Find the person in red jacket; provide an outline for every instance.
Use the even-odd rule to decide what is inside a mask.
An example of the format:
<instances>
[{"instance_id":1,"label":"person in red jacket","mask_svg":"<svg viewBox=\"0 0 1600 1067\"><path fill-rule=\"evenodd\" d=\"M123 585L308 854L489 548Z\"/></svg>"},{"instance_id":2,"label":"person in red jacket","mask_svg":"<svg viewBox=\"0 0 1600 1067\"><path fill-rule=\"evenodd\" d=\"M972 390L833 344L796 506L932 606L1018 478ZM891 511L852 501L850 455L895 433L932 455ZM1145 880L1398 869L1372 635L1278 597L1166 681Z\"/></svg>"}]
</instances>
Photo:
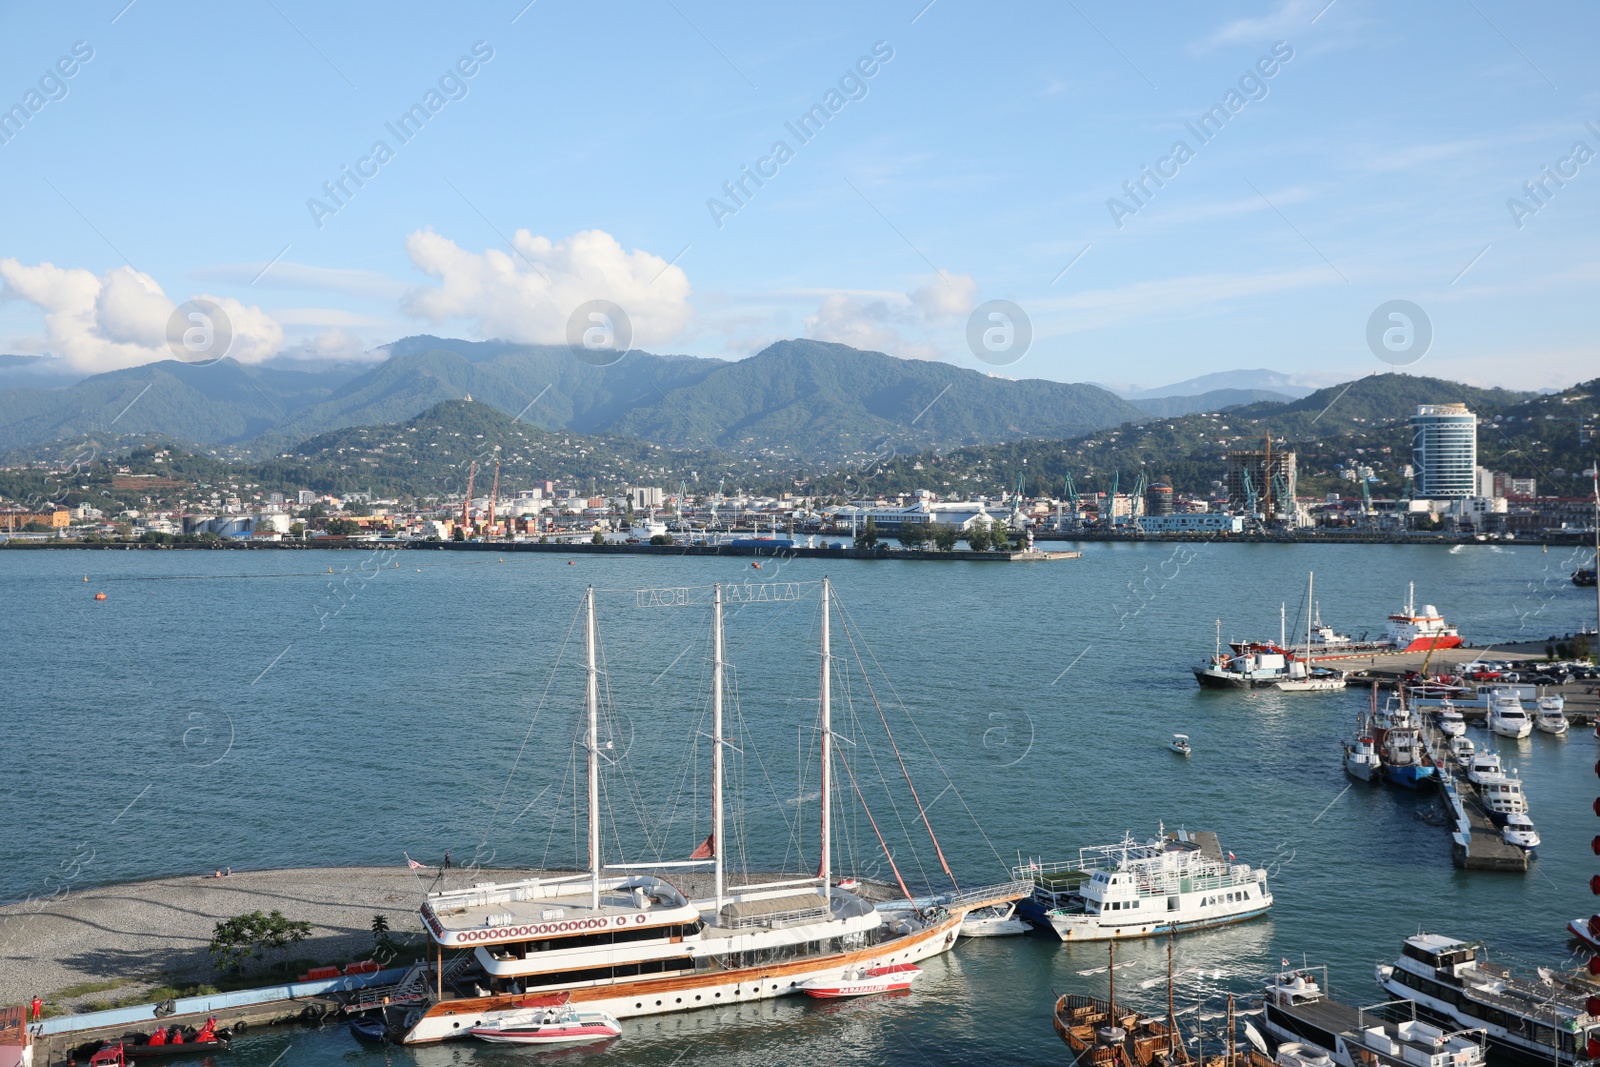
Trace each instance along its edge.
<instances>
[{"instance_id":1,"label":"person in red jacket","mask_svg":"<svg viewBox=\"0 0 1600 1067\"><path fill-rule=\"evenodd\" d=\"M40 997L35 994L31 1002L32 1020L37 1021L41 1019L43 1002Z\"/></svg>"}]
</instances>

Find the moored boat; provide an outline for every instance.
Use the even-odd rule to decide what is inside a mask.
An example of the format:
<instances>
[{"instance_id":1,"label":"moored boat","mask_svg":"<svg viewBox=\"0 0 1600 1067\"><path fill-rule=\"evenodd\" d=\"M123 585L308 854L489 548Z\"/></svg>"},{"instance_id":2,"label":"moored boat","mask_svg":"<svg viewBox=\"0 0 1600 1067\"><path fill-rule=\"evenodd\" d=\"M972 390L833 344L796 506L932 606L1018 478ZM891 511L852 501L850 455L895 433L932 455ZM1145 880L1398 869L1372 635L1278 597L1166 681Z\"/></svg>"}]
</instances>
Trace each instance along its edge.
<instances>
[{"instance_id":1,"label":"moored boat","mask_svg":"<svg viewBox=\"0 0 1600 1067\"><path fill-rule=\"evenodd\" d=\"M177 1026L159 1028L143 1040L134 1043L120 1042L128 1059L135 1061L163 1061L191 1055L229 1052L231 1045L229 1035L217 1031L217 1020L213 1015L199 1029Z\"/></svg>"},{"instance_id":2,"label":"moored boat","mask_svg":"<svg viewBox=\"0 0 1600 1067\"><path fill-rule=\"evenodd\" d=\"M1447 700L1439 709L1435 715L1435 724L1440 733L1447 737L1459 737L1465 734L1466 727L1465 718L1457 708Z\"/></svg>"},{"instance_id":3,"label":"moored boat","mask_svg":"<svg viewBox=\"0 0 1600 1067\"><path fill-rule=\"evenodd\" d=\"M1501 830L1502 840L1507 844L1520 848L1530 853L1534 852L1541 844L1541 840L1530 817L1523 812L1507 814Z\"/></svg>"},{"instance_id":4,"label":"moored boat","mask_svg":"<svg viewBox=\"0 0 1600 1067\"><path fill-rule=\"evenodd\" d=\"M552 996L521 1001L521 1009L469 1030L470 1036L489 1043L531 1045L588 1043L621 1036L622 1028L617 1019L602 1011L579 1011L565 993Z\"/></svg>"},{"instance_id":5,"label":"moored boat","mask_svg":"<svg viewBox=\"0 0 1600 1067\"><path fill-rule=\"evenodd\" d=\"M800 991L813 998L828 999L855 997L910 989L922 970L911 964L896 964L876 967L859 967L848 969L836 977L819 977L811 979L799 986Z\"/></svg>"},{"instance_id":6,"label":"moored boat","mask_svg":"<svg viewBox=\"0 0 1600 1067\"><path fill-rule=\"evenodd\" d=\"M1392 651L1411 652L1456 648L1463 643L1456 628L1446 623L1434 605L1426 604L1418 612L1414 597L1414 583L1409 583L1406 603L1401 610L1388 616L1385 643Z\"/></svg>"},{"instance_id":7,"label":"moored boat","mask_svg":"<svg viewBox=\"0 0 1600 1067\"><path fill-rule=\"evenodd\" d=\"M1542 732L1559 736L1567 733L1569 725L1564 713L1564 698L1558 694L1543 696L1538 699L1535 727Z\"/></svg>"},{"instance_id":8,"label":"moored boat","mask_svg":"<svg viewBox=\"0 0 1600 1067\"><path fill-rule=\"evenodd\" d=\"M1449 1032L1416 1018L1415 1006L1408 1004L1411 1018L1395 1017L1392 1003L1355 1008L1327 996L1327 968L1319 966L1284 972L1267 981L1262 1004L1262 1024L1268 1036L1278 1043L1274 1057L1281 1067L1310 1067L1314 1064L1342 1067L1481 1067L1484 1061L1487 1035L1482 1028L1459 1029Z\"/></svg>"},{"instance_id":9,"label":"moored boat","mask_svg":"<svg viewBox=\"0 0 1600 1067\"><path fill-rule=\"evenodd\" d=\"M1471 766L1476 756L1476 749L1472 740L1464 736L1455 736L1450 739L1448 747L1448 754L1458 768L1465 770Z\"/></svg>"},{"instance_id":10,"label":"moored boat","mask_svg":"<svg viewBox=\"0 0 1600 1067\"><path fill-rule=\"evenodd\" d=\"M1573 919L1568 922L1568 932L1592 951L1600 952L1600 915L1595 915L1585 919Z\"/></svg>"},{"instance_id":11,"label":"moored boat","mask_svg":"<svg viewBox=\"0 0 1600 1067\"><path fill-rule=\"evenodd\" d=\"M1359 736L1353 742L1349 741L1344 742L1344 770L1353 778L1368 783L1380 781L1383 773L1382 761L1375 744L1374 739L1370 736Z\"/></svg>"},{"instance_id":12,"label":"moored boat","mask_svg":"<svg viewBox=\"0 0 1600 1067\"><path fill-rule=\"evenodd\" d=\"M992 937L1022 935L1029 931L1028 923L1016 916L1016 903L1009 902L1002 905L996 905L969 913L963 921L960 930L960 937Z\"/></svg>"},{"instance_id":13,"label":"moored boat","mask_svg":"<svg viewBox=\"0 0 1600 1067\"><path fill-rule=\"evenodd\" d=\"M381 1045L389 1043L388 1028L382 1016L364 1015L350 1020L348 1025L353 1037L363 1043Z\"/></svg>"},{"instance_id":14,"label":"moored boat","mask_svg":"<svg viewBox=\"0 0 1600 1067\"><path fill-rule=\"evenodd\" d=\"M1491 732L1513 739L1527 738L1532 732L1533 724L1516 693L1509 690L1498 690L1490 695L1487 719Z\"/></svg>"}]
</instances>

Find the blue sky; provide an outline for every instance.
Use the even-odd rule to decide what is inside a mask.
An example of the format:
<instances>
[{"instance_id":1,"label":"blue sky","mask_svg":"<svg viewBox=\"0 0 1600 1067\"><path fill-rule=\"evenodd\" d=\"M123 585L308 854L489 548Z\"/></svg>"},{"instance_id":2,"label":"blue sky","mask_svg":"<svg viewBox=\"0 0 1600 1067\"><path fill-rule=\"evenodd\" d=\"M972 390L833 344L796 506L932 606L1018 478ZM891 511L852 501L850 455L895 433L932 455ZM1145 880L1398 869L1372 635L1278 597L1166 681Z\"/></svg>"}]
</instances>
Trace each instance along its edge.
<instances>
[{"instance_id":1,"label":"blue sky","mask_svg":"<svg viewBox=\"0 0 1600 1067\"><path fill-rule=\"evenodd\" d=\"M120 1L0 7L0 109L23 106L26 120L0 125L0 351L56 354L89 371L167 357L162 333L173 304L206 295L234 317L234 356L353 356L410 333L560 342L572 310L589 298L616 302L647 349L737 359L781 337L812 336L1016 376L1148 386L1237 367L1269 367L1319 383L1390 369L1368 349L1367 319L1386 300L1412 300L1432 322L1432 346L1408 371L1514 387L1554 386L1595 375L1600 158L1578 161L1576 142L1600 154L1599 15L1593 5L1480 0L1392 5L1354 0L1198 5L900 3L773 6L666 0L333 7L288 0L221 5ZM992 299L1014 301L1032 322L1032 347L1001 367L978 361L965 339L972 308ZM403 140L390 127L416 103L427 121ZM829 116L805 141L791 127L817 105ZM347 167L370 175L333 198L323 191ZM1523 187L1547 169L1568 173L1533 200ZM730 198L746 167L770 176ZM1196 123L1219 107L1203 141Z\"/></svg>"}]
</instances>

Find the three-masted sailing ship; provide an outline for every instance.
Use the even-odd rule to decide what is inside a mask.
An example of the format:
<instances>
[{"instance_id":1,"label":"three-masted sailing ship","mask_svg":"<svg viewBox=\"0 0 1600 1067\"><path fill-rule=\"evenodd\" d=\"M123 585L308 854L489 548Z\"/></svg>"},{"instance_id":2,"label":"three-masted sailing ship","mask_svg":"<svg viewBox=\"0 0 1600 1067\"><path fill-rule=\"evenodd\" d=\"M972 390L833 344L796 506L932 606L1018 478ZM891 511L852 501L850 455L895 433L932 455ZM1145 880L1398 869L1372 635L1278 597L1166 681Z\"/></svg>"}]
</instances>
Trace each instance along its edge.
<instances>
[{"instance_id":1,"label":"three-masted sailing ship","mask_svg":"<svg viewBox=\"0 0 1600 1067\"><path fill-rule=\"evenodd\" d=\"M711 736L712 786L711 835L689 860L637 865L604 863L601 845L599 706L601 689L593 587L584 602L587 871L431 893L420 908L422 921L436 953L412 975L418 1000L393 1009L393 1023L407 1044L430 1043L464 1035L538 998L562 993L577 1008L602 1011L620 1019L754 1001L798 993L805 983L857 970L909 964L950 950L968 911L1021 897L1029 887L1012 883L946 896L937 904L886 915L856 891L833 883L831 835L835 736L832 722L831 585L824 578L820 593L820 865L815 876L730 887L725 876L723 774L724 726L723 588L715 586L712 603ZM712 867L712 893L695 900L658 869L691 866Z\"/></svg>"}]
</instances>

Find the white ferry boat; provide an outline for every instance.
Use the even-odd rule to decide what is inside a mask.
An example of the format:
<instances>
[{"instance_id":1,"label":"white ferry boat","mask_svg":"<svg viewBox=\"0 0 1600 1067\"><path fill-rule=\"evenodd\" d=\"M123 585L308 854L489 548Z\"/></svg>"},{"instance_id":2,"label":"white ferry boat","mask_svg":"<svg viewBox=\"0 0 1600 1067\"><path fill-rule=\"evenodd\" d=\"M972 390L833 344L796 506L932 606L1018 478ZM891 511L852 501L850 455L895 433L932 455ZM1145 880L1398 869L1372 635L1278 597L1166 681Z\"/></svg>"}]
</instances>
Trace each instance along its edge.
<instances>
[{"instance_id":1,"label":"white ferry boat","mask_svg":"<svg viewBox=\"0 0 1600 1067\"><path fill-rule=\"evenodd\" d=\"M1393 995L1416 1002L1420 1014L1441 1026L1483 1027L1492 1051L1526 1067L1567 1067L1595 1060L1594 1049L1600 1049L1600 1017L1589 1014L1586 1002L1591 989L1541 967L1534 978L1484 959L1482 945L1424 932L1407 938L1401 955L1394 964L1380 964L1376 969L1377 982Z\"/></svg>"},{"instance_id":2,"label":"white ferry boat","mask_svg":"<svg viewBox=\"0 0 1600 1067\"><path fill-rule=\"evenodd\" d=\"M1117 845L1081 849L1078 860L1055 864L1029 864L1013 872L1020 878L1033 877L1037 885L1033 897L1019 904L1019 912L1037 925L1048 925L1065 942L1151 937L1243 921L1264 915L1273 903L1265 872L1236 861L1222 850L1214 832L1163 832L1150 842L1139 844L1130 835Z\"/></svg>"},{"instance_id":3,"label":"white ferry boat","mask_svg":"<svg viewBox=\"0 0 1600 1067\"><path fill-rule=\"evenodd\" d=\"M564 994L575 1010L604 1013L619 1019L749 1002L800 993L814 980L835 980L863 969L893 968L943 953L954 944L966 913L1024 895L1025 884L971 890L937 904L888 916L832 878L833 729L831 725L830 584L821 583L820 782L820 869L817 876L729 888L724 879L723 737L722 587L715 587L712 621L712 833L687 861L608 863L602 850L601 761L611 762L599 733L600 677L593 588L584 597L586 725L580 747L586 754L587 872L430 893L421 908L422 923L438 952L401 981L394 999L421 997L420 1006L389 1008L408 1045L437 1042L490 1028L552 994ZM639 871L711 866L715 890L704 899L692 899L664 876Z\"/></svg>"},{"instance_id":4,"label":"white ferry boat","mask_svg":"<svg viewBox=\"0 0 1600 1067\"><path fill-rule=\"evenodd\" d=\"M1285 1049L1299 1053L1298 1060L1305 1062L1305 1051L1313 1051L1340 1067L1481 1067L1485 1059L1486 1033L1481 1027L1447 1031L1416 1018L1412 1002L1403 1002L1412 1009L1409 1018L1395 1018L1394 1003L1355 1008L1326 996L1327 968L1319 966L1281 973L1266 983L1261 1021L1268 1037L1277 1043L1278 1063L1282 1063Z\"/></svg>"}]
</instances>

